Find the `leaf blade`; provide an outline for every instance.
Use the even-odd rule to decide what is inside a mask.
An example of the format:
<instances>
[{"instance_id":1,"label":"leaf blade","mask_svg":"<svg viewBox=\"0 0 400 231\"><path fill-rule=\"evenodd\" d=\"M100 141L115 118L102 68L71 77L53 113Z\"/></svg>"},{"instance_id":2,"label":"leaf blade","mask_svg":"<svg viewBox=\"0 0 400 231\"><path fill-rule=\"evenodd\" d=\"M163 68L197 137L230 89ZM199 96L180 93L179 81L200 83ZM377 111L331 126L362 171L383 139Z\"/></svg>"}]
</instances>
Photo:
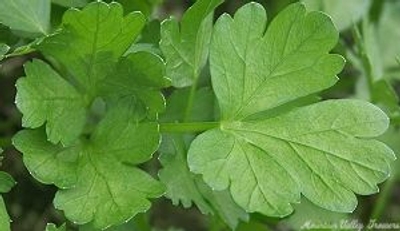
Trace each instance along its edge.
<instances>
[{"instance_id":1,"label":"leaf blade","mask_svg":"<svg viewBox=\"0 0 400 231\"><path fill-rule=\"evenodd\" d=\"M63 67L75 67L73 68L68 68L68 74L91 96L96 95L97 91L96 86L98 82L106 77L114 67L119 57L128 49L140 32L145 23L145 18L141 13L135 12L124 16L122 6L118 3L107 4L103 2L94 2L89 4L83 10L71 9L66 12L63 17L62 28L61 32L54 34L46 39L38 45L38 49L46 55L56 59Z\"/></svg>"},{"instance_id":2,"label":"leaf blade","mask_svg":"<svg viewBox=\"0 0 400 231\"><path fill-rule=\"evenodd\" d=\"M101 123L89 141L79 143L75 146L64 148L45 141L43 131L37 130L25 130L16 135L13 140L15 147L24 154L24 163L37 179L44 183L53 183L60 188L53 202L57 208L64 211L68 219L78 224L84 224L89 223L98 229L104 229L110 226L121 224L137 214L148 210L151 204L148 198L155 198L161 196L164 191L163 185L135 166L148 160L159 146L158 124L133 120L131 115L124 112L131 112L114 109L115 111L108 112L106 117Z\"/></svg>"},{"instance_id":3,"label":"leaf blade","mask_svg":"<svg viewBox=\"0 0 400 231\"><path fill-rule=\"evenodd\" d=\"M14 30L24 31L26 32L45 35L48 34L50 27L50 0L33 0L27 2L23 0L17 0L13 1L1 0L0 3L2 5L2 9L0 11L0 22Z\"/></svg>"},{"instance_id":4,"label":"leaf blade","mask_svg":"<svg viewBox=\"0 0 400 231\"><path fill-rule=\"evenodd\" d=\"M86 121L86 104L82 95L47 64L39 60L34 61L25 65L26 77L18 80L16 85L17 89L16 102L18 109L22 112L23 116L22 123L24 127L33 128L37 128L46 123L46 132L50 141L54 143L61 142L65 144L69 144L75 140L81 132Z\"/></svg>"},{"instance_id":5,"label":"leaf blade","mask_svg":"<svg viewBox=\"0 0 400 231\"><path fill-rule=\"evenodd\" d=\"M394 159L393 151L385 145L373 139L388 129L389 121L385 113L370 103L354 100L330 100L305 106L301 100L334 84L337 79L336 74L342 69L344 62L341 56L328 53L338 40L338 33L330 20L326 15L316 12L307 13L303 5L294 3L278 15L263 34L266 17L265 11L259 4L253 3L240 8L233 18L223 14L216 23L211 48L210 60L213 87L219 103L222 116L219 128L207 131L199 136L192 142L188 155L188 161L191 172L202 174L206 183L214 189L219 190L229 189L234 200L248 212L260 212L269 216L284 217L293 211L291 203L299 202L301 193L318 206L335 211L352 212L357 204L355 193L365 195L377 192L377 185L388 177L390 170L390 164ZM240 25L252 25L258 22L258 29L250 30Z\"/></svg>"},{"instance_id":6,"label":"leaf blade","mask_svg":"<svg viewBox=\"0 0 400 231\"><path fill-rule=\"evenodd\" d=\"M388 118L381 110L371 104L359 101L347 100L333 100L307 106L276 117L255 122L247 122L227 123L219 129L206 132L194 141L189 151L189 159L190 169L196 173L201 173L208 184L219 189L225 189L230 185L232 195L237 202L248 211L259 211L272 216L285 216L292 212L290 204L299 201L300 192L317 205L334 211L345 212L353 211L357 203L354 193L366 195L376 193L378 189L376 185L386 179L389 174L389 163L394 160L393 151L383 144L377 141L369 139L378 135L385 131L388 125ZM267 196L256 199L254 203L246 197L254 194L253 187L264 189ZM284 192L275 192L267 187L283 189ZM217 150L212 155L208 154L211 147ZM267 158L273 158L276 165L271 164ZM282 203L274 207L264 205L267 204ZM263 208L258 208L262 200L265 200ZM363 127L357 126L364 123L371 125ZM249 186L244 182L253 182L253 186ZM250 173L247 169L254 169ZM221 140L225 140L222 145ZM289 207L280 207L285 205Z\"/></svg>"},{"instance_id":7,"label":"leaf blade","mask_svg":"<svg viewBox=\"0 0 400 231\"><path fill-rule=\"evenodd\" d=\"M254 15L256 21L265 23L259 25L265 25L266 16L264 8L260 5L253 3L245 6L238 10L233 20L225 14L217 21L211 47L210 61L213 87L219 101L224 120L237 119L242 119L257 112L270 109L304 96L320 91L333 85L337 80L336 74L342 69L344 62L342 57L335 55L329 55L328 51L337 43L338 34L328 17L317 13L310 13L306 14L304 6L300 4L294 4L283 11L274 19L263 37L262 33L265 27L260 26L249 34L241 25L251 23L246 15ZM246 43L241 42L244 36L249 37ZM286 88L278 88L285 83ZM232 41L226 43L226 39ZM261 68L265 72L260 72Z\"/></svg>"},{"instance_id":8,"label":"leaf blade","mask_svg":"<svg viewBox=\"0 0 400 231\"><path fill-rule=\"evenodd\" d=\"M163 21L161 25L161 36L160 47L166 59L167 76L172 79L172 85L176 87L183 87L192 85L198 77L207 60L209 51L208 50L209 43L210 43L212 27L212 13L215 8L223 2L223 0L213 0L209 1L201 0L195 3L184 15L181 22L180 27L177 21L173 18L168 19Z\"/></svg>"}]
</instances>

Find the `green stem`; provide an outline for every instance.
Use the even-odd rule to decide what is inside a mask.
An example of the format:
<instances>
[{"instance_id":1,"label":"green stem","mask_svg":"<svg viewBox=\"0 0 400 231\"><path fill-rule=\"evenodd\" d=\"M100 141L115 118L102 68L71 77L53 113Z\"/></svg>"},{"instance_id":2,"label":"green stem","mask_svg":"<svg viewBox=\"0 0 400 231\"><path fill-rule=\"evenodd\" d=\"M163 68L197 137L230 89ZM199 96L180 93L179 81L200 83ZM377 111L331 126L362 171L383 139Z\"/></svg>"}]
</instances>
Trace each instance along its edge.
<instances>
[{"instance_id":1,"label":"green stem","mask_svg":"<svg viewBox=\"0 0 400 231\"><path fill-rule=\"evenodd\" d=\"M193 122L191 123L161 123L160 126L160 131L163 133L189 133L200 132L212 129L217 127L221 124L218 122Z\"/></svg>"},{"instance_id":2,"label":"green stem","mask_svg":"<svg viewBox=\"0 0 400 231\"><path fill-rule=\"evenodd\" d=\"M372 101L373 88L374 84L374 77L372 71L372 65L368 56L366 49L365 43L361 34L360 29L356 26L354 26L353 32L353 36L355 40L358 51L357 54L361 61L361 64L366 77L368 90L369 100L370 101ZM364 34L368 32L364 31L363 30Z\"/></svg>"},{"instance_id":3,"label":"green stem","mask_svg":"<svg viewBox=\"0 0 400 231\"><path fill-rule=\"evenodd\" d=\"M197 73L194 73L194 80L190 90L188 101L186 107L183 121L185 122L190 121L193 105L196 92L197 88L198 77Z\"/></svg>"}]
</instances>

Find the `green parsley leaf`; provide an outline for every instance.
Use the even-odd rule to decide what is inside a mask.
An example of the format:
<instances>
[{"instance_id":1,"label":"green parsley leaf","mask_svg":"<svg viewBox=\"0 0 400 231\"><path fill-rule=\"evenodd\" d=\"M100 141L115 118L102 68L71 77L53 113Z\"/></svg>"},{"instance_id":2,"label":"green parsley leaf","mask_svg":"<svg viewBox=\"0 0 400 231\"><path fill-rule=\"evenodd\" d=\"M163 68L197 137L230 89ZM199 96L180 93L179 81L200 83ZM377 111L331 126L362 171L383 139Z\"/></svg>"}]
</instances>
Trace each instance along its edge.
<instances>
[{"instance_id":1,"label":"green parsley leaf","mask_svg":"<svg viewBox=\"0 0 400 231\"><path fill-rule=\"evenodd\" d=\"M144 17L141 13L137 12L129 14L124 17L122 5L115 3L108 4L101 2L93 2L86 6L83 10L71 9L66 12L63 17L62 28L60 32L46 38L37 48L47 56L51 57L58 61L62 67L66 68L67 75L83 89L92 99L96 94L96 86L98 82L106 77L114 67L118 60L134 41L139 34L145 23Z\"/></svg>"},{"instance_id":2,"label":"green parsley leaf","mask_svg":"<svg viewBox=\"0 0 400 231\"><path fill-rule=\"evenodd\" d=\"M304 6L300 5L293 5L280 13L270 25L267 32L263 37L266 23L266 12L260 5L252 3L242 7L236 14L234 20L226 14L220 17L215 27L211 51L211 70L213 87L219 102L223 120L242 119L257 112L263 111L274 108L296 99L325 89L333 85L337 80L336 74L342 69L344 62L342 56L326 53L337 43L338 33L328 17L317 12L306 14Z\"/></svg>"},{"instance_id":3,"label":"green parsley leaf","mask_svg":"<svg viewBox=\"0 0 400 231\"><path fill-rule=\"evenodd\" d=\"M169 85L169 80L165 78L165 67L163 61L160 57L148 52L136 52L138 53L133 53L121 59L116 68L116 72L104 79L100 84L101 94L107 97L120 99L121 98L130 98L133 104L141 104L144 109L148 108L152 112L160 112L164 110L165 106L165 100L163 95L161 94L160 89L164 88Z\"/></svg>"},{"instance_id":4,"label":"green parsley leaf","mask_svg":"<svg viewBox=\"0 0 400 231\"><path fill-rule=\"evenodd\" d=\"M385 180L389 174L389 165L394 158L393 151L383 144L371 138L378 136L386 130L389 124L387 116L377 107L365 102L354 100L331 100L297 108L271 117L246 120L247 117L265 110L271 110L304 96L323 90L336 82L336 75L343 67L343 57L327 53L337 42L337 32L327 16L318 12L307 13L302 4L293 4L279 14L271 23L265 34L266 12L259 4L250 3L238 10L233 20L229 15L222 15L216 23L211 50L211 70L213 87L220 105L222 119L220 127L203 133L194 140L189 150L188 160L191 171L202 175L206 183L216 190L229 189L234 200L249 212L260 212L267 215L282 217L291 213L293 209L290 203L300 202L300 193L319 206L333 211L346 212L353 211L357 203L354 193L365 195L378 192L376 184Z\"/></svg>"},{"instance_id":5,"label":"green parsley leaf","mask_svg":"<svg viewBox=\"0 0 400 231\"><path fill-rule=\"evenodd\" d=\"M48 34L50 27L50 0L28 0L30 1L22 0L0 0L0 23L4 24L14 30L37 34Z\"/></svg>"},{"instance_id":6,"label":"green parsley leaf","mask_svg":"<svg viewBox=\"0 0 400 231\"><path fill-rule=\"evenodd\" d=\"M144 25L144 17L139 13L133 13L123 17L123 11L121 5L114 3L108 5L100 2L90 4L81 11L74 9L67 11L64 16L62 28L60 32L48 37L37 47L52 59L53 57L67 69L60 68L61 76L44 63L39 61L26 65L26 77L18 81L17 105L23 114L23 126L30 128L37 128L46 122L46 130L49 140L53 143L61 142L66 145L71 144L81 133L86 121L87 109L95 98L100 94L99 89L100 81L109 76L116 76L110 74L114 69L119 59L134 40ZM160 64L146 56L146 60L158 65L150 74L163 74L163 70ZM164 106L161 96L153 96L159 92L150 91L149 95L162 103L156 102L162 105L155 105L159 108ZM134 70L142 70L144 66L138 61L138 66L134 66Z\"/></svg>"},{"instance_id":7,"label":"green parsley leaf","mask_svg":"<svg viewBox=\"0 0 400 231\"><path fill-rule=\"evenodd\" d=\"M212 31L213 10L224 1L222 0L198 0L193 6L186 11L179 26L177 20L173 18L168 19L164 21L161 26L161 38L160 47L166 59L167 64L167 76L172 79L172 85L176 87L183 87L192 85L198 77L207 60L209 51L208 49Z\"/></svg>"},{"instance_id":8,"label":"green parsley leaf","mask_svg":"<svg viewBox=\"0 0 400 231\"><path fill-rule=\"evenodd\" d=\"M25 130L17 134L14 138L14 146L24 154L24 162L31 173L40 181L48 184L52 183L60 188L54 200L55 207L64 211L67 218L76 223L80 224L91 223L96 229L102 229L125 222L138 213L146 211L150 206L150 202L145 198L153 198L161 196L164 191L162 184L155 180L146 173L135 166L148 160L158 147L159 143L158 124L151 122L140 122L133 118L129 110L117 109L110 111L89 140L66 148L45 141L45 134L39 130Z\"/></svg>"},{"instance_id":9,"label":"green parsley leaf","mask_svg":"<svg viewBox=\"0 0 400 231\"><path fill-rule=\"evenodd\" d=\"M69 144L75 140L82 131L86 121L86 104L82 95L47 64L39 60L35 60L25 65L25 72L27 77L18 79L16 86L17 88L16 103L18 108L23 114L22 123L24 127L33 128L37 128L41 126L46 122L46 130L49 140L53 143L57 143L60 141L64 144Z\"/></svg>"},{"instance_id":10,"label":"green parsley leaf","mask_svg":"<svg viewBox=\"0 0 400 231\"><path fill-rule=\"evenodd\" d=\"M334 211L345 212L353 211L357 203L353 192L364 195L375 193L379 190L376 184L385 180L389 173L389 162L394 159L393 152L382 143L367 138L379 135L385 131L388 125L388 119L384 113L374 106L360 101L344 100L332 100L300 108L291 112L271 119L248 122L232 122L224 124L218 129L209 131L199 136L192 144L189 154L190 169L196 173L202 173L206 182L212 187L218 190L226 189L230 185L231 192L236 202L250 212L258 211L271 216L285 216L292 212L291 202L297 202L301 193L314 203L320 206Z\"/></svg>"},{"instance_id":11,"label":"green parsley leaf","mask_svg":"<svg viewBox=\"0 0 400 231\"><path fill-rule=\"evenodd\" d=\"M0 197L0 227L1 227L3 231L10 231L10 218L8 214L5 206L4 201L2 197Z\"/></svg>"}]
</instances>

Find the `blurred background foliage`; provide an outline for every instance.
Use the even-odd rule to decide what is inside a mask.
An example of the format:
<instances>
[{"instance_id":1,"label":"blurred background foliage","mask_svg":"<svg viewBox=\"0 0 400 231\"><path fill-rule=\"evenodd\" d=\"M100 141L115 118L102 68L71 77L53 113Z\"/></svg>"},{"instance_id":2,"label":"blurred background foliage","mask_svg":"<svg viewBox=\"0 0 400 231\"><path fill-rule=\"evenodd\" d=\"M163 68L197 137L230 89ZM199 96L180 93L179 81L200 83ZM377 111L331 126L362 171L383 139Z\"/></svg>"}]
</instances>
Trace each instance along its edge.
<instances>
[{"instance_id":1,"label":"blurred background foliage","mask_svg":"<svg viewBox=\"0 0 400 231\"><path fill-rule=\"evenodd\" d=\"M330 15L340 32L340 41L334 51L347 58L346 67L340 75L340 82L334 87L322 93L321 98L358 98L372 102L381 107L391 117L391 125L387 133L381 137L396 153L400 153L400 113L398 101L400 90L400 0L303 0L309 9L323 11ZM53 223L58 226L66 222L62 212L55 210L52 204L52 200L56 191L55 187L41 184L32 178L24 166L20 154L11 145L11 137L21 129L21 116L14 105L15 89L14 85L17 78L23 75L23 64L34 57L42 57L30 48L30 44L35 42L31 33L10 29L0 23L0 88L0 147L4 150L1 170L10 174L17 183L10 192L3 194L7 210L12 218L12 231L43 231L48 223ZM393 173L390 179L380 186L381 193L370 196L359 196L359 206L353 214L338 214L317 207L304 199L292 215L284 219L273 219L253 213L249 222L240 224L237 230L242 231L291 230L300 230L310 224L341 224L348 228L354 229L356 225L367 224L373 220L383 223L395 223L400 225L400 165L398 160L393 167ZM157 231L167 230L172 231L215 231L230 230L217 217L203 216L196 207L188 209L172 205L171 201L162 198L155 201L151 210L144 214L139 215L129 222L120 227L109 229L115 231L148 231L152 230ZM140 39L141 47L131 49L149 49L160 54L158 47L160 22L171 15L180 18L184 11L193 4L193 0L116 0L123 5L126 13L137 10L141 11L150 19ZM90 0L52 0L50 30L55 30L61 21L63 13L70 7L84 7ZM270 20L286 6L297 0L258 0L266 8ZM216 10L215 18L225 12L232 14L239 7L250 1L244 0L228 0ZM57 229L55 225L48 226L46 230L78 230L78 227L67 222L65 227ZM145 166L151 172L157 172L160 165L155 157L154 160ZM79 230L90 231L88 227L79 227Z\"/></svg>"}]
</instances>

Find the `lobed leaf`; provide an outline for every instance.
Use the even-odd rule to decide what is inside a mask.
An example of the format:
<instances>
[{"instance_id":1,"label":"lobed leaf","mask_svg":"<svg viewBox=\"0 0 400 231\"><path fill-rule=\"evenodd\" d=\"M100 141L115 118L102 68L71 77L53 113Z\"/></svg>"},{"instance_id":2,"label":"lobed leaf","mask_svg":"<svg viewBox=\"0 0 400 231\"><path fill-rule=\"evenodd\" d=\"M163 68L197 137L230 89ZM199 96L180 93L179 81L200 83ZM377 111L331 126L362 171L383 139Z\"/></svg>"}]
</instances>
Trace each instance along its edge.
<instances>
[{"instance_id":1,"label":"lobed leaf","mask_svg":"<svg viewBox=\"0 0 400 231\"><path fill-rule=\"evenodd\" d=\"M63 17L62 27L60 31L46 38L38 47L39 50L49 57L56 59L63 67L67 69L68 76L72 79L91 96L95 95L97 91L96 86L98 82L106 77L115 66L119 58L129 47L134 41L139 34L145 23L144 17L141 13L137 12L129 14L124 17L122 6L118 3L107 4L102 2L94 2L87 5L83 10L71 9L66 12Z\"/></svg>"},{"instance_id":2,"label":"lobed leaf","mask_svg":"<svg viewBox=\"0 0 400 231\"><path fill-rule=\"evenodd\" d=\"M105 78L114 85L108 90L114 90L113 95L115 100L119 100L127 92L113 86L122 86L130 91L129 94L140 99L135 101L135 105L143 104L143 111L149 110L158 111L164 107L164 100L158 89L166 85L163 77L164 73L164 65L159 58L150 54L138 53L121 61L119 66L116 65L121 57L138 35L144 24L144 17L139 13L132 13L124 17L121 5L117 3L106 4L101 2L96 2L90 4L82 10L72 9L65 13L61 30L57 33L45 38L38 46L39 50L49 57L56 67L60 67L58 74L48 65L39 60L27 65L25 69L27 77L18 81L16 102L23 115L23 127L37 128L46 123L46 131L50 142L55 143L60 142L65 145L73 143L81 133L87 120L86 115L87 109L96 97L102 96L101 83ZM131 82L129 74L134 74L134 80L142 79L141 83L130 89L123 85ZM148 65L154 65L153 71L143 72ZM119 72L121 77L114 75ZM123 69L115 71L117 67Z\"/></svg>"},{"instance_id":3,"label":"lobed leaf","mask_svg":"<svg viewBox=\"0 0 400 231\"><path fill-rule=\"evenodd\" d=\"M172 18L163 21L161 28L161 38L160 47L166 59L167 76L172 79L172 85L176 87L184 87L192 85L198 77L208 58L210 39L211 39L213 10L224 1L222 0L198 0L194 5L185 12L180 25L178 23L176 19Z\"/></svg>"},{"instance_id":4,"label":"lobed leaf","mask_svg":"<svg viewBox=\"0 0 400 231\"><path fill-rule=\"evenodd\" d=\"M393 151L373 138L383 133L389 125L389 119L380 109L370 103L354 100L330 100L305 106L283 110L278 109L282 106L291 104L300 98L322 90L334 84L343 65L343 58L337 55L327 54L337 41L338 35L331 21L326 15L316 12L306 13L304 6L300 4L293 4L283 11L272 21L264 35L266 16L264 9L258 4L250 3L238 10L233 20L229 15L222 15L216 24L211 51L211 70L213 87L219 102L222 116L221 127L202 133L193 141L188 154L188 161L191 171L202 175L206 183L216 190L229 189L234 200L249 212L260 212L269 216L284 217L293 211L291 203L298 203L302 194L320 207L341 212L352 212L358 202L354 193L365 195L378 192L377 184L388 178L390 162L394 160ZM280 113L269 113L273 116L253 116L262 112L280 110Z\"/></svg>"},{"instance_id":5,"label":"lobed leaf","mask_svg":"<svg viewBox=\"0 0 400 231\"><path fill-rule=\"evenodd\" d=\"M142 122L132 119L131 114L116 109L109 113L101 123L89 141L65 148L46 142L44 133L39 130L25 130L17 134L14 138L14 146L24 154L24 162L27 167L38 180L48 184L53 183L61 188L57 193L54 201L55 207L64 211L67 218L78 224L92 223L95 228L102 229L125 222L138 213L146 211L151 206L147 198L152 198L161 196L164 190L162 185L140 169L134 166L148 160L158 147L159 137L157 124L150 122Z\"/></svg>"},{"instance_id":6,"label":"lobed leaf","mask_svg":"<svg viewBox=\"0 0 400 231\"><path fill-rule=\"evenodd\" d=\"M316 12L306 13L304 6L298 4L292 5L280 13L270 25L264 36L266 17L265 10L259 4L251 3L238 10L234 19L225 14L219 18L216 24L211 48L210 61L213 87L219 102L223 120L242 119L257 112L263 111L277 107L295 99L312 94L327 88L335 84L337 80L336 74L342 69L344 61L341 56L327 53L336 45L338 34L328 16Z\"/></svg>"},{"instance_id":7,"label":"lobed leaf","mask_svg":"<svg viewBox=\"0 0 400 231\"><path fill-rule=\"evenodd\" d=\"M16 85L17 89L16 100L16 105L23 114L22 125L29 128L37 128L46 123L46 131L49 141L56 143L60 141L64 144L69 144L75 140L81 132L86 121L86 103L82 95L47 64L39 60L35 60L25 65L25 69L26 77L18 80Z\"/></svg>"}]
</instances>

